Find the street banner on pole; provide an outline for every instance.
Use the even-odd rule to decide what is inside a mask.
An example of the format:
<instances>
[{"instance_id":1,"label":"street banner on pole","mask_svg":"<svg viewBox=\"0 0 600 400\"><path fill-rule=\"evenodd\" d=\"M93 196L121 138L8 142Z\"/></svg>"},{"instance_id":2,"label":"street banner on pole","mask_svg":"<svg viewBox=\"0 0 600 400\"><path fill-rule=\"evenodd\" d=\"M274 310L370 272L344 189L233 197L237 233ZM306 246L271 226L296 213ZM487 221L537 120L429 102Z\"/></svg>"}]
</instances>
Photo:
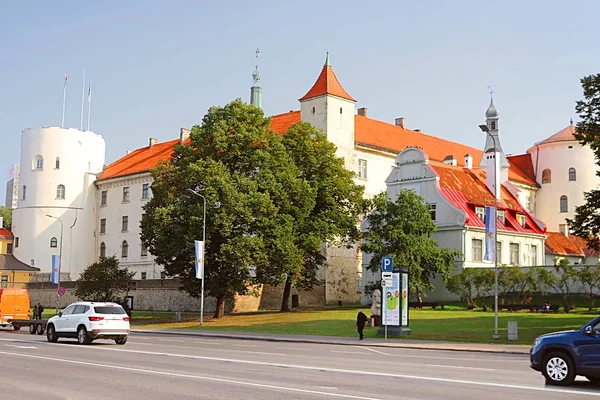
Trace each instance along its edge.
<instances>
[{"instance_id":1,"label":"street banner on pole","mask_svg":"<svg viewBox=\"0 0 600 400\"><path fill-rule=\"evenodd\" d=\"M496 221L496 211L495 207L486 206L486 218L485 216L486 224L486 234L485 255L484 260L489 261L495 261L496 257L496 245L495 241Z\"/></svg>"},{"instance_id":2,"label":"street banner on pole","mask_svg":"<svg viewBox=\"0 0 600 400\"><path fill-rule=\"evenodd\" d=\"M204 275L204 241L195 241L195 245L196 265L195 269L196 275L196 279L203 279Z\"/></svg>"},{"instance_id":3,"label":"street banner on pole","mask_svg":"<svg viewBox=\"0 0 600 400\"><path fill-rule=\"evenodd\" d=\"M408 273L401 273L401 288L402 286L401 295L401 303L402 307L401 316L401 326L408 326Z\"/></svg>"},{"instance_id":4,"label":"street banner on pole","mask_svg":"<svg viewBox=\"0 0 600 400\"><path fill-rule=\"evenodd\" d=\"M387 286L383 288L384 290L383 299L385 310L385 324L392 326L400 326L400 310L401 306L400 289L400 279L399 273L392 273L391 286Z\"/></svg>"},{"instance_id":5,"label":"street banner on pole","mask_svg":"<svg viewBox=\"0 0 600 400\"><path fill-rule=\"evenodd\" d=\"M59 284L60 276L60 267L59 269L60 263L60 256L54 255L52 255L52 270L51 279L52 283L57 284Z\"/></svg>"}]
</instances>

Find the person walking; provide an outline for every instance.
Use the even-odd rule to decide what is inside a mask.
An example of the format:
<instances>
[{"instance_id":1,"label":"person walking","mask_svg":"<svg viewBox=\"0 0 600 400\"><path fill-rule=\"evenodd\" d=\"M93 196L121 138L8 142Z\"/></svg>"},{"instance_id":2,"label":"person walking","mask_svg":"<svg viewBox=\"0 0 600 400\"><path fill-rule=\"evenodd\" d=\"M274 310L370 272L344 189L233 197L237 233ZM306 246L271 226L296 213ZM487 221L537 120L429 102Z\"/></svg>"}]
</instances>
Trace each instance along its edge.
<instances>
[{"instance_id":1,"label":"person walking","mask_svg":"<svg viewBox=\"0 0 600 400\"><path fill-rule=\"evenodd\" d=\"M364 335L363 333L364 327L368 319L368 317L359 309L358 311L356 324L359 335L359 340L363 340L364 339Z\"/></svg>"},{"instance_id":2,"label":"person walking","mask_svg":"<svg viewBox=\"0 0 600 400\"><path fill-rule=\"evenodd\" d=\"M38 308L37 304L34 304L33 311L33 317L31 318L35 319L33 320L38 319Z\"/></svg>"},{"instance_id":3,"label":"person walking","mask_svg":"<svg viewBox=\"0 0 600 400\"><path fill-rule=\"evenodd\" d=\"M37 304L38 310L38 319L42 319L42 314L44 310L44 307L39 303Z\"/></svg>"}]
</instances>

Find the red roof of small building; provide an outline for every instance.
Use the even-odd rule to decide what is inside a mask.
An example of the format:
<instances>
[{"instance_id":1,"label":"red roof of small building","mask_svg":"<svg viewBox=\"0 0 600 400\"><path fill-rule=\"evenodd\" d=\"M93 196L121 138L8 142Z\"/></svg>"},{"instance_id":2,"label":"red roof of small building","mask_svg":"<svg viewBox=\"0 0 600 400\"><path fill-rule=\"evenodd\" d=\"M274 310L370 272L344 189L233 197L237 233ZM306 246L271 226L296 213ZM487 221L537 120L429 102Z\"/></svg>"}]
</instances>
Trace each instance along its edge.
<instances>
[{"instance_id":1,"label":"red roof of small building","mask_svg":"<svg viewBox=\"0 0 600 400\"><path fill-rule=\"evenodd\" d=\"M557 133L542 141L537 144L544 144L560 142L565 141L575 141L577 140L574 135L576 128L574 125L570 125Z\"/></svg>"},{"instance_id":2,"label":"red roof of small building","mask_svg":"<svg viewBox=\"0 0 600 400\"><path fill-rule=\"evenodd\" d=\"M598 257L600 253L592 249L588 248L587 241L583 238L576 236L566 236L560 232L547 232L547 238L545 243L546 251L552 254L567 256L590 257Z\"/></svg>"},{"instance_id":3,"label":"red roof of small building","mask_svg":"<svg viewBox=\"0 0 600 400\"><path fill-rule=\"evenodd\" d=\"M519 175L525 179L532 182L536 182L536 178L532 161L530 153L525 153L527 154L508 156L507 159L511 166L511 170L517 175Z\"/></svg>"},{"instance_id":4,"label":"red roof of small building","mask_svg":"<svg viewBox=\"0 0 600 400\"><path fill-rule=\"evenodd\" d=\"M438 176L440 193L453 205L465 213L467 226L485 228L485 222L476 215L476 207L494 206L494 196L486 185L486 173L481 170L469 169L450 165L430 160L429 164ZM543 234L546 229L543 223L535 218L526 210L506 187L502 186L501 197L498 203L498 210L505 210L505 224L497 219L497 230L536 234ZM517 214L525 215L526 221L524 228L517 222Z\"/></svg>"},{"instance_id":5,"label":"red roof of small building","mask_svg":"<svg viewBox=\"0 0 600 400\"><path fill-rule=\"evenodd\" d=\"M299 101L305 100L328 94L355 102L357 101L349 95L344 89L337 78L331 66L326 63L315 83L312 87Z\"/></svg>"},{"instance_id":6,"label":"red roof of small building","mask_svg":"<svg viewBox=\"0 0 600 400\"><path fill-rule=\"evenodd\" d=\"M4 228L0 228L0 239L13 239L13 235L8 229Z\"/></svg>"}]
</instances>

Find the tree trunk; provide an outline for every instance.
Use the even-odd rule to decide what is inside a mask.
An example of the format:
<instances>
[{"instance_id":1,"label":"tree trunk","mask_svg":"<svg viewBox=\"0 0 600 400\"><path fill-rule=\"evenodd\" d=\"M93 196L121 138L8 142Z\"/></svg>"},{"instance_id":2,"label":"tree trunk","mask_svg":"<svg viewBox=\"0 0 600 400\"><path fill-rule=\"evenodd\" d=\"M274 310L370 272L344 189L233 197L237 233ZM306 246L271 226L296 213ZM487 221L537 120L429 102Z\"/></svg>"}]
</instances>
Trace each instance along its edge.
<instances>
[{"instance_id":1,"label":"tree trunk","mask_svg":"<svg viewBox=\"0 0 600 400\"><path fill-rule=\"evenodd\" d=\"M216 319L223 317L225 313L225 301L226 297L224 296L217 296L216 299L216 310L214 316L215 320Z\"/></svg>"},{"instance_id":2,"label":"tree trunk","mask_svg":"<svg viewBox=\"0 0 600 400\"><path fill-rule=\"evenodd\" d=\"M283 312L290 311L289 306L289 299L291 291L291 278L288 276L286 280L283 296L281 308L282 313Z\"/></svg>"}]
</instances>

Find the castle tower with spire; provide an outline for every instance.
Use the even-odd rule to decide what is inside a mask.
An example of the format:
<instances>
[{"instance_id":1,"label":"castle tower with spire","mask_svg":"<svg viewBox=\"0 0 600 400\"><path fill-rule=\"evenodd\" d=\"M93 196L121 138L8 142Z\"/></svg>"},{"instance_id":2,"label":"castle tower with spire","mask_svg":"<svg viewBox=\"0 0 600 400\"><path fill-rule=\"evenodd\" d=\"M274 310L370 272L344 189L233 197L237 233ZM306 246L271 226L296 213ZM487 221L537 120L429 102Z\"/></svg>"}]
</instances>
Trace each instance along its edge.
<instances>
[{"instance_id":1,"label":"castle tower with spire","mask_svg":"<svg viewBox=\"0 0 600 400\"><path fill-rule=\"evenodd\" d=\"M260 51L257 47L255 52L256 62L255 69L252 76L254 83L252 87L251 86L250 104L254 105L262 109L262 89L260 86L260 82L261 76L258 69L258 59Z\"/></svg>"},{"instance_id":2,"label":"castle tower with spire","mask_svg":"<svg viewBox=\"0 0 600 400\"><path fill-rule=\"evenodd\" d=\"M484 155L495 151L496 150L499 157L500 177L499 183L503 184L508 181L508 172L510 165L502 148L499 136L499 113L494 104L493 99L493 94L490 93L491 97L489 106L485 114L486 120L486 125L490 133L486 135L486 139L484 151ZM481 169L486 169L486 165L487 157L482 157L479 167Z\"/></svg>"}]
</instances>

